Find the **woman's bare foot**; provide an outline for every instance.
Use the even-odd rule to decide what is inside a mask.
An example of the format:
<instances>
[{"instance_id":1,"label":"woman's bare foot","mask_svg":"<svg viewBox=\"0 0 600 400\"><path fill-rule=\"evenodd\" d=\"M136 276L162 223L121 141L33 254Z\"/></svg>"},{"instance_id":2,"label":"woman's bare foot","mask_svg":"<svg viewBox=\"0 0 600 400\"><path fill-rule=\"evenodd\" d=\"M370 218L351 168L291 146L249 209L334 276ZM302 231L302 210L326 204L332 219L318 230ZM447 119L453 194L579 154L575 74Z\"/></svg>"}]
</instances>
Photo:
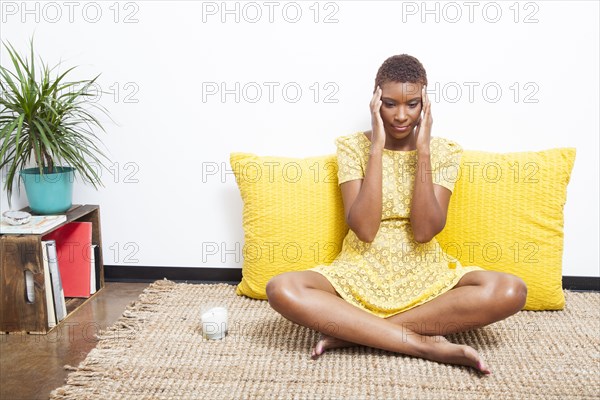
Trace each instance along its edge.
<instances>
[{"instance_id":1,"label":"woman's bare foot","mask_svg":"<svg viewBox=\"0 0 600 400\"><path fill-rule=\"evenodd\" d=\"M474 368L484 374L491 374L491 372L483 359L476 350L469 346L465 345L460 345L452 343L442 336L422 336L427 339L423 357L429 359L440 362L454 364L469 366Z\"/></svg>"},{"instance_id":2,"label":"woman's bare foot","mask_svg":"<svg viewBox=\"0 0 600 400\"><path fill-rule=\"evenodd\" d=\"M468 366L474 368L484 374L492 374L482 357L472 347L465 345L460 345L449 342L444 336L420 336L425 339L422 347L421 345L421 357L438 362ZM322 355L326 350L331 349L357 346L355 343L350 342L327 335L322 334L312 351L311 357L315 359Z\"/></svg>"},{"instance_id":3,"label":"woman's bare foot","mask_svg":"<svg viewBox=\"0 0 600 400\"><path fill-rule=\"evenodd\" d=\"M322 355L326 350L331 349L338 348L351 347L356 346L356 344L339 339L332 336L322 334L319 340L315 346L312 351L311 358L315 359Z\"/></svg>"}]
</instances>

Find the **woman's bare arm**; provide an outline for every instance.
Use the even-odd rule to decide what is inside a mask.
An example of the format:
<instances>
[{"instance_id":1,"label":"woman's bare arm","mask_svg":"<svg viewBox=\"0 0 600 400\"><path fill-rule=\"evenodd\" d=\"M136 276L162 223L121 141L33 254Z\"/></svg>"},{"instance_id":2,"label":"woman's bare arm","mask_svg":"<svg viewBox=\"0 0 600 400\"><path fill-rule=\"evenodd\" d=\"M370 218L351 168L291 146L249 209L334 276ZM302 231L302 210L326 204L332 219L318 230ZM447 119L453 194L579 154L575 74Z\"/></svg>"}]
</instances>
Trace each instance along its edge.
<instances>
[{"instance_id":1,"label":"woman's bare arm","mask_svg":"<svg viewBox=\"0 0 600 400\"><path fill-rule=\"evenodd\" d=\"M344 205L346 221L349 227L361 241L372 242L376 235L380 225L382 209L382 156L385 143L385 133L380 113L382 88L377 87L370 104L372 124L370 155L368 159L364 178L350 181L340 184Z\"/></svg>"},{"instance_id":2,"label":"woman's bare arm","mask_svg":"<svg viewBox=\"0 0 600 400\"><path fill-rule=\"evenodd\" d=\"M445 226L447 213L451 192L442 186L433 184L430 151L430 143L432 122L431 105L424 86L422 93L423 105L423 115L416 132L417 138L417 166L411 206L411 214L410 219L414 237L417 242L426 243L433 239Z\"/></svg>"}]
</instances>

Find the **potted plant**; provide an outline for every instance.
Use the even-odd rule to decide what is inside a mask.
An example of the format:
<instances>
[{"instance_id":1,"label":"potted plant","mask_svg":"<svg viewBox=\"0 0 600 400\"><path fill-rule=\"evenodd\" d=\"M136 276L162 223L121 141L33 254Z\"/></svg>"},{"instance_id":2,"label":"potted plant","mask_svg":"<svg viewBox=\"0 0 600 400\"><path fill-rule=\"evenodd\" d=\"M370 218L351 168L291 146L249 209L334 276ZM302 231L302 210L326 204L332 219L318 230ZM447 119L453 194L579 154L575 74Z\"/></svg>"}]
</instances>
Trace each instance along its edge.
<instances>
[{"instance_id":1,"label":"potted plant","mask_svg":"<svg viewBox=\"0 0 600 400\"><path fill-rule=\"evenodd\" d=\"M60 74L56 71L61 63L50 69L40 58L39 67L35 60L33 41L31 39L29 58L21 56L10 43L3 43L14 71L0 64L0 169L6 172L4 185L10 205L14 185L20 175L23 180L30 207L36 214L56 214L68 210L72 204L72 186L75 172L97 189L101 182L99 172L107 158L99 147L100 142L93 130L94 126L104 131L102 124L94 115L92 111L98 111L108 116L106 109L95 102L98 93L95 89L95 82L99 75L90 80L67 81L67 76L75 67L70 68Z\"/></svg>"}]
</instances>

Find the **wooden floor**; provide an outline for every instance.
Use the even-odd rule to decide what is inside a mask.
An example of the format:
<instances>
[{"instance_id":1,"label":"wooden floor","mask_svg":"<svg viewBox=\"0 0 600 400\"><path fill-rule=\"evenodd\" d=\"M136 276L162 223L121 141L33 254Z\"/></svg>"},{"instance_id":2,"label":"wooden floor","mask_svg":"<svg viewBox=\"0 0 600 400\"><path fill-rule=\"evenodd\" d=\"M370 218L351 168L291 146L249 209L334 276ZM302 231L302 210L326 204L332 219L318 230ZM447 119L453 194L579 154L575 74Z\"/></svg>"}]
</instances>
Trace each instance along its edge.
<instances>
[{"instance_id":1,"label":"wooden floor","mask_svg":"<svg viewBox=\"0 0 600 400\"><path fill-rule=\"evenodd\" d=\"M100 293L63 321L61 325L46 335L36 335L20 334L0 335L0 400L23 400L48 399L51 390L63 385L68 372L64 369L65 365L77 366L96 345L95 332L113 324L122 314L128 304L137 299L140 294L149 284L145 283L127 283L107 282L105 287Z\"/></svg>"}]
</instances>

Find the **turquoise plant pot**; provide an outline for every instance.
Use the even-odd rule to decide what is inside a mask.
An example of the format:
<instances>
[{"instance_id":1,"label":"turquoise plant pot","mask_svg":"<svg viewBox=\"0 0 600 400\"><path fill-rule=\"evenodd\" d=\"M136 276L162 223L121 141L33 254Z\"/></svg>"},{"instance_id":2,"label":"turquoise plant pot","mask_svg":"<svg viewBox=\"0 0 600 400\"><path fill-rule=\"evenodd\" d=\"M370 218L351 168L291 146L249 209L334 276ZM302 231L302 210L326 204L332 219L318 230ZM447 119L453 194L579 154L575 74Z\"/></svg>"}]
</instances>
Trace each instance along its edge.
<instances>
[{"instance_id":1,"label":"turquoise plant pot","mask_svg":"<svg viewBox=\"0 0 600 400\"><path fill-rule=\"evenodd\" d=\"M72 207L72 199L74 175L74 168L70 167L55 167L52 173L48 173L46 168L44 168L44 174L40 175L38 168L28 168L21 171L20 175L24 183L25 189L31 210L36 214L47 215L63 213Z\"/></svg>"}]
</instances>

